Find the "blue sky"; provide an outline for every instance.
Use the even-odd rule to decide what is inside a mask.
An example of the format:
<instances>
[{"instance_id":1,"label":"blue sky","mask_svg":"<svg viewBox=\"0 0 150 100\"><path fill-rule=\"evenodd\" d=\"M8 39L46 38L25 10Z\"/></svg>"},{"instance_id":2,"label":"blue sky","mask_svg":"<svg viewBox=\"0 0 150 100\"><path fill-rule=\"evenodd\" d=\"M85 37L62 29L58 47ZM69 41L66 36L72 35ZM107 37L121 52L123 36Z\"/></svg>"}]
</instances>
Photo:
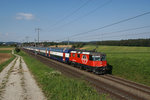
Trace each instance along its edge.
<instances>
[{"instance_id":1,"label":"blue sky","mask_svg":"<svg viewBox=\"0 0 150 100\"><path fill-rule=\"evenodd\" d=\"M35 28L40 28L40 41L59 41L66 40L69 36L69 40L83 41L102 40L114 40L123 39L146 38L150 38L150 27L143 28L135 30L122 32L115 32L117 31L135 28L146 26L150 26L150 14L141 17L122 23L93 32L86 34L78 36L72 36L75 34L81 33L93 29L105 26L115 22L135 16L150 11L150 0L0 0L0 41L10 41L23 42L27 41L27 36L29 41L34 41L37 37L37 30L35 33Z\"/></svg>"}]
</instances>

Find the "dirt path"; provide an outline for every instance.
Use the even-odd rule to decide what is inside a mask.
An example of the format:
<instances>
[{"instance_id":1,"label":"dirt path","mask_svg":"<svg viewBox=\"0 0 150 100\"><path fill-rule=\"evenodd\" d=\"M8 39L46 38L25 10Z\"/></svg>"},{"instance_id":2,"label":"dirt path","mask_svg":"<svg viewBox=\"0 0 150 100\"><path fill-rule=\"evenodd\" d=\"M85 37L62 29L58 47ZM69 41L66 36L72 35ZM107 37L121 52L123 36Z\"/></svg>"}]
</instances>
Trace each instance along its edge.
<instances>
[{"instance_id":1,"label":"dirt path","mask_svg":"<svg viewBox=\"0 0 150 100\"><path fill-rule=\"evenodd\" d=\"M0 100L46 100L46 99L41 90L38 86L36 82L33 78L26 65L22 57L18 56L17 57L17 58L8 65L0 74Z\"/></svg>"}]
</instances>

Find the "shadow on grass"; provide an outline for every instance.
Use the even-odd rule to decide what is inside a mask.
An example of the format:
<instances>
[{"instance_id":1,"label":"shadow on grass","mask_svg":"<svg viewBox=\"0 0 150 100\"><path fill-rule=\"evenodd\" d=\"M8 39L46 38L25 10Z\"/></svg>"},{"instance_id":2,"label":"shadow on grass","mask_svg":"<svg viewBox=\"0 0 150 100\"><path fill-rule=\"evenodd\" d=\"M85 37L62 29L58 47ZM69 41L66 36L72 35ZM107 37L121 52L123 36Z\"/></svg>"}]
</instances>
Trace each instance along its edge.
<instances>
[{"instance_id":1,"label":"shadow on grass","mask_svg":"<svg viewBox=\"0 0 150 100\"><path fill-rule=\"evenodd\" d=\"M113 66L109 64L107 65L108 71L107 69L107 74L112 74Z\"/></svg>"}]
</instances>

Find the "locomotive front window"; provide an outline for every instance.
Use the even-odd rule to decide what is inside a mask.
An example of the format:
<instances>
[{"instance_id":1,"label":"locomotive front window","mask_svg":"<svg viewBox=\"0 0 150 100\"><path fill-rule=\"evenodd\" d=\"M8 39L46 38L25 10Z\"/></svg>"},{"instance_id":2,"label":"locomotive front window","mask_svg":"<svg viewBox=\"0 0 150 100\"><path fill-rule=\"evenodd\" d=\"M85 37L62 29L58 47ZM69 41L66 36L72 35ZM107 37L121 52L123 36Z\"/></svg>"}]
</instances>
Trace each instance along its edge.
<instances>
[{"instance_id":1,"label":"locomotive front window","mask_svg":"<svg viewBox=\"0 0 150 100\"><path fill-rule=\"evenodd\" d=\"M101 61L100 56L92 56L93 61L100 61L100 59Z\"/></svg>"},{"instance_id":2,"label":"locomotive front window","mask_svg":"<svg viewBox=\"0 0 150 100\"><path fill-rule=\"evenodd\" d=\"M105 61L106 60L106 56L92 56L91 55L90 60L95 61Z\"/></svg>"}]
</instances>

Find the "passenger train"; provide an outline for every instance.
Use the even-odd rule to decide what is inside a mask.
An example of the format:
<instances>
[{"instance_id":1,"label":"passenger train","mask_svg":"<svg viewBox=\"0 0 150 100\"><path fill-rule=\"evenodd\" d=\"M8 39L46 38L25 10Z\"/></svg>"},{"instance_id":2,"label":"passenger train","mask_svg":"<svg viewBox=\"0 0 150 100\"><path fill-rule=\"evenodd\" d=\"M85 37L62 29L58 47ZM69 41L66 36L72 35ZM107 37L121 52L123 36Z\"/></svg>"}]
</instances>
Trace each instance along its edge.
<instances>
[{"instance_id":1,"label":"passenger train","mask_svg":"<svg viewBox=\"0 0 150 100\"><path fill-rule=\"evenodd\" d=\"M110 71L109 67L108 66L106 58L106 54L98 52L88 51L82 50L78 50L70 48L48 48L32 47L24 47L24 49L26 49L36 53L40 55L42 55L49 58L62 62L73 65L73 66L78 67L82 69L84 69L88 71L94 72L96 74L105 74Z\"/></svg>"}]
</instances>

